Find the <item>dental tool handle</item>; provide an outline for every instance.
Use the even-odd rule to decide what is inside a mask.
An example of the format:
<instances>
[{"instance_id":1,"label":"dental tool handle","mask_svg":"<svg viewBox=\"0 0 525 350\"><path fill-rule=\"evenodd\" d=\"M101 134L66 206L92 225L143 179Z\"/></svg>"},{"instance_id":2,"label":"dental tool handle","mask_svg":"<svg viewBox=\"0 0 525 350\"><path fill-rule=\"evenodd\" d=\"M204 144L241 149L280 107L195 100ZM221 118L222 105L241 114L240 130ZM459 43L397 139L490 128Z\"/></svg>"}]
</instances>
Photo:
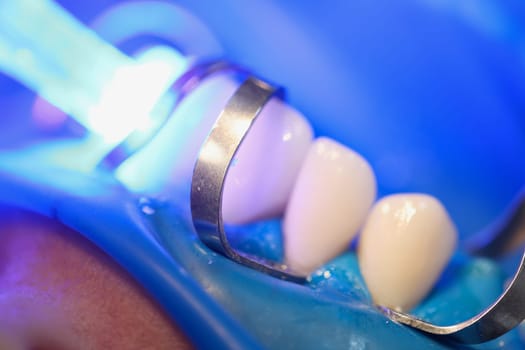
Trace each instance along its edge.
<instances>
[{"instance_id":1,"label":"dental tool handle","mask_svg":"<svg viewBox=\"0 0 525 350\"><path fill-rule=\"evenodd\" d=\"M120 68L131 64L132 60L102 40L91 30L78 21L51 0L0 0L0 70L21 82L59 108L93 131L98 132L99 125L90 120L89 111L99 101L109 79L115 76Z\"/></svg>"}]
</instances>

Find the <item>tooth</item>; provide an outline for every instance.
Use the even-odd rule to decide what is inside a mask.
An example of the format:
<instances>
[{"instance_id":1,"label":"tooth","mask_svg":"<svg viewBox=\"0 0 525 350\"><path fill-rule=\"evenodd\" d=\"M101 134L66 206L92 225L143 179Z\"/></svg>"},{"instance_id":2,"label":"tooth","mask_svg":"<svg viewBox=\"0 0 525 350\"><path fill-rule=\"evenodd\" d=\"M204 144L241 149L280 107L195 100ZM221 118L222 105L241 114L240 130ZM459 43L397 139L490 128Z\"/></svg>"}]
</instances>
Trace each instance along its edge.
<instances>
[{"instance_id":1,"label":"tooth","mask_svg":"<svg viewBox=\"0 0 525 350\"><path fill-rule=\"evenodd\" d=\"M281 215L284 211L287 202L296 177L313 137L312 128L304 116L278 99L272 99L266 105L250 130L240 147L228 171L224 186L222 210L224 222L232 224L240 224Z\"/></svg>"},{"instance_id":2,"label":"tooth","mask_svg":"<svg viewBox=\"0 0 525 350\"><path fill-rule=\"evenodd\" d=\"M369 164L362 156L331 139L325 138L319 138L311 146L299 174L288 205L286 211L283 226L283 231L285 243L285 259L287 264L296 271L307 275L346 249L351 240L355 237L360 227L364 221L367 213L375 198L376 192L376 183L374 174Z\"/></svg>"},{"instance_id":3,"label":"tooth","mask_svg":"<svg viewBox=\"0 0 525 350\"><path fill-rule=\"evenodd\" d=\"M361 271L373 299L376 304L385 306L399 310L408 310L420 302L433 286L451 257L457 241L457 233L454 225L444 207L439 201L430 195L420 194L399 194L386 197L379 201L373 208L362 230L358 250L358 257Z\"/></svg>"}]
</instances>

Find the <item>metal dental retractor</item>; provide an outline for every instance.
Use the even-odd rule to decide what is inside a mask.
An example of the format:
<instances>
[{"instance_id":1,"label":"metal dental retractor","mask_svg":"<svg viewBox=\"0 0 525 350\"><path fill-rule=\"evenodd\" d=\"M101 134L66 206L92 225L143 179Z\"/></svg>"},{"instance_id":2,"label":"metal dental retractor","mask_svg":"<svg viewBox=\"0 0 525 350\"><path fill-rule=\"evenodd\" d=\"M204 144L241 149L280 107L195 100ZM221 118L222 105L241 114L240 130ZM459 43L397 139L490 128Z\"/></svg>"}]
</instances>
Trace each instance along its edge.
<instances>
[{"instance_id":1,"label":"metal dental retractor","mask_svg":"<svg viewBox=\"0 0 525 350\"><path fill-rule=\"evenodd\" d=\"M525 318L525 253L521 259L519 266L511 281L505 290L495 302L479 314L465 321L450 326L439 326L419 319L411 315L396 311L386 307L379 306L380 311L392 320L411 327L444 340L465 344L476 344L492 340L508 332L521 323ZM467 247L472 253L492 257L499 257L516 250L525 240L525 191L522 191L508 213L492 227L481 235L482 239L477 238L467 243Z\"/></svg>"},{"instance_id":2,"label":"metal dental retractor","mask_svg":"<svg viewBox=\"0 0 525 350\"><path fill-rule=\"evenodd\" d=\"M230 245L224 226L222 216L222 199L224 184L228 169L237 151L253 123L268 100L281 91L267 83L250 75L240 86L227 103L217 120L208 137L203 144L194 168L191 189L191 210L193 222L200 239L208 246L237 262L276 277L301 283L305 281L307 277L293 271L285 264L248 255L237 251Z\"/></svg>"},{"instance_id":3,"label":"metal dental retractor","mask_svg":"<svg viewBox=\"0 0 525 350\"><path fill-rule=\"evenodd\" d=\"M304 282L306 277L291 270L286 265L252 256L234 250L229 243L222 220L222 197L224 184L228 169L236 152L259 113L266 103L277 91L274 87L254 77L248 77L227 103L202 147L194 169L191 190L191 211L194 225L200 238L206 245L239 263L279 278L296 282ZM518 270L510 283L497 301L475 317L460 323L448 326L438 326L404 313L380 306L379 310L393 321L412 327L430 335L449 341L465 344L473 344L485 342L496 338L508 332L525 319L525 254L521 260ZM503 255L515 249L525 240L525 190L513 206L508 215L482 235L483 239L474 241L469 244L471 253L495 257Z\"/></svg>"}]
</instances>

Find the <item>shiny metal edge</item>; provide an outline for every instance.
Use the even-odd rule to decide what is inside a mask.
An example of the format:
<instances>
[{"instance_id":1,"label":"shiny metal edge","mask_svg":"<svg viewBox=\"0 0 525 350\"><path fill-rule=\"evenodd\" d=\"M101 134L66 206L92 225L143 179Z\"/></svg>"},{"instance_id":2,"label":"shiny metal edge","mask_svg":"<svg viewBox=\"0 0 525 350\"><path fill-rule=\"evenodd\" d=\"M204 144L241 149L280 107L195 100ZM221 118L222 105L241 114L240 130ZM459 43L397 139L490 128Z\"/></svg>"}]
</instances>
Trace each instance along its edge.
<instances>
[{"instance_id":1,"label":"shiny metal edge","mask_svg":"<svg viewBox=\"0 0 525 350\"><path fill-rule=\"evenodd\" d=\"M194 226L200 239L209 247L218 252L239 263L262 272L281 279L302 283L306 281L306 276L296 273L284 264L240 253L234 249L230 244L224 227L222 215L222 198L225 180L229 168L237 151L263 107L273 96L279 93L278 89L265 82L250 75L240 86L229 100L217 120L201 149L194 168L191 187L191 211Z\"/></svg>"}]
</instances>

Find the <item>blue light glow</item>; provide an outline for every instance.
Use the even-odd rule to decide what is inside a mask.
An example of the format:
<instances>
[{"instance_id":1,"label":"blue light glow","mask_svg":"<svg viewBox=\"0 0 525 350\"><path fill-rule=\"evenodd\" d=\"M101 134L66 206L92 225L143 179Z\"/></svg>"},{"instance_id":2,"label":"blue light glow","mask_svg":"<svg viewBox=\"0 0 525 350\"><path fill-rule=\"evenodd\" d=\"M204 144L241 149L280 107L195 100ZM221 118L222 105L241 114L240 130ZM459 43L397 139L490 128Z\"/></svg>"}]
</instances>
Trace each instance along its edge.
<instances>
[{"instance_id":1,"label":"blue light glow","mask_svg":"<svg viewBox=\"0 0 525 350\"><path fill-rule=\"evenodd\" d=\"M17 79L74 118L104 141L109 147L120 141L133 130L147 128L152 117L151 113L165 113L169 98L161 100L164 93L173 80L186 68L185 58L173 51L166 48L153 49L142 54L140 59L136 60L130 58L99 38L93 31L87 28L50 0L24 0L16 1L0 0L0 69ZM30 18L31 20L20 20L20 18Z\"/></svg>"}]
</instances>

